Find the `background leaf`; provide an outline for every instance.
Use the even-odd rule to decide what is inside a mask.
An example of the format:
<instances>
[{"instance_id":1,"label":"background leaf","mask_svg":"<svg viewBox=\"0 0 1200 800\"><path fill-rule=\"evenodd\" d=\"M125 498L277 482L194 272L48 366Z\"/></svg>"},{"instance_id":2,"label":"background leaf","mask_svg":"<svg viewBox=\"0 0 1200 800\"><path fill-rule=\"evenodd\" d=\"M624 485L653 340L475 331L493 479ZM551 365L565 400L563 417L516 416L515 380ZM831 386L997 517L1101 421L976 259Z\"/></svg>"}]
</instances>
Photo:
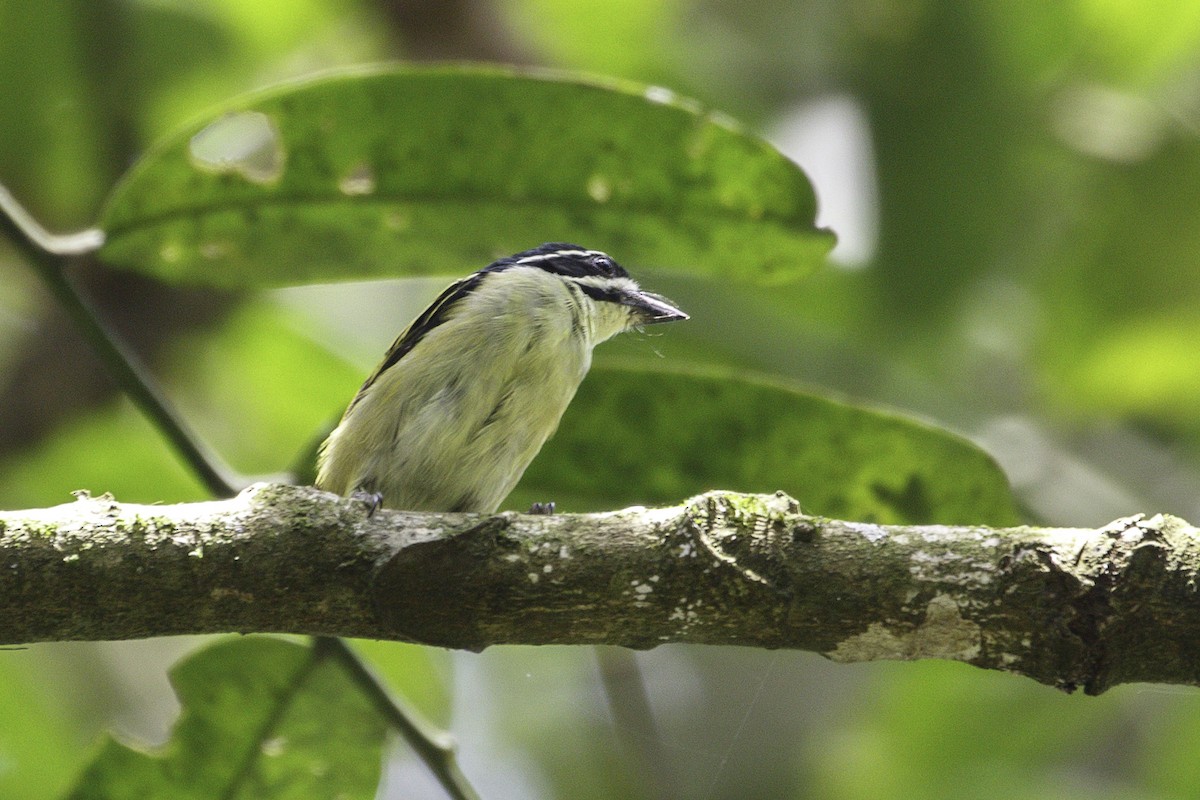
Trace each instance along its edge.
<instances>
[{"instance_id":1,"label":"background leaf","mask_svg":"<svg viewBox=\"0 0 1200 800\"><path fill-rule=\"evenodd\" d=\"M667 504L709 489L730 488L752 492L787 491L808 512L839 518L887 523L943 523L1014 524L1018 518L1006 478L991 457L971 443L944 430L895 413L846 404L765 379L742 379L729 372L646 371L595 367L567 411L558 432L537 456L508 505L520 509L535 501L555 500L564 511L596 510L634 504Z\"/></svg>"},{"instance_id":2,"label":"background leaf","mask_svg":"<svg viewBox=\"0 0 1200 800\"><path fill-rule=\"evenodd\" d=\"M663 89L458 66L437 68L400 68L335 75L242 98L152 150L117 187L99 223L108 235L104 260L171 280L230 286L260 286L372 276L466 271L546 240L568 240L611 251L632 262L742 278L795 278L813 269L832 245L832 235L814 229L815 198L801 169L728 119Z\"/></svg>"},{"instance_id":3,"label":"background leaf","mask_svg":"<svg viewBox=\"0 0 1200 800\"><path fill-rule=\"evenodd\" d=\"M142 752L109 739L84 773L71 797L75 800L223 798L294 798L301 800L372 798L379 780L384 729L382 721L337 663L315 658L312 649L274 638L250 637L223 641L198 652L172 668L171 679L184 709L168 743L155 753Z\"/></svg>"},{"instance_id":4,"label":"background leaf","mask_svg":"<svg viewBox=\"0 0 1200 800\"><path fill-rule=\"evenodd\" d=\"M1200 392L1196 388L1200 118L1200 6L1194 0L964 3L959 0L847 3L794 0L520 0L405 4L381 0L91 0L8 0L0 9L0 179L57 230L90 223L117 175L157 139L237 93L337 66L397 59L478 57L604 73L670 87L733 114L805 167L820 197L821 219L851 248L854 268L818 270L809 280L765 289L659 271L607 244L648 288L668 295L694 316L652 340L623 336L599 349L597 361L660 350L663 363L716 363L911 411L970 434L1002 462L1028 514L1054 525L1096 525L1141 510L1200 518ZM947 798L975 796L1117 800L1192 797L1200 767L1200 691L1181 687L1123 686L1099 698L1065 695L1011 676L935 662L836 665L805 653L669 646L640 654L676 795L687 797ZM420 299L412 281L289 288L199 329L163 330L155 321L195 318L197 291L146 301L141 274L125 269L88 288L110 319L144 300L126 333L150 330L167 345L152 365L207 440L247 470L288 465L316 419L336 415L399 329L446 283L439 278ZM71 488L114 489L120 499L198 499L202 492L131 409L88 390L85 345L47 336L65 326L21 262L0 243L0 360L6 366L0 432L32 431L0 443L6 507L62 503ZM572 648L492 648L481 654L435 654L454 661L453 705L464 769L485 797L635 796L639 787L605 709L590 653ZM11 701L0 710L0 796L56 798L85 745L104 727L159 741L176 710L147 690L191 642L167 641L37 645L0 659L30 661L24 682L4 672ZM319 249L295 230L276 227L258 244L279 283L286 268L271 260ZM421 796L416 766L386 780L380 797ZM378 644L369 655L409 676L412 651ZM462 274L493 253L481 250L437 268ZM533 498L584 508L558 483L550 497L530 483ZM588 463L585 490L615 479L603 463ZM295 318L282 320L269 301L286 295ZM350 237L354 252L376 246L370 230ZM395 262L380 269L433 269L429 262ZM366 273L339 250L349 275ZM147 181L144 194L179 190ZM186 131L174 143L187 156Z\"/></svg>"}]
</instances>

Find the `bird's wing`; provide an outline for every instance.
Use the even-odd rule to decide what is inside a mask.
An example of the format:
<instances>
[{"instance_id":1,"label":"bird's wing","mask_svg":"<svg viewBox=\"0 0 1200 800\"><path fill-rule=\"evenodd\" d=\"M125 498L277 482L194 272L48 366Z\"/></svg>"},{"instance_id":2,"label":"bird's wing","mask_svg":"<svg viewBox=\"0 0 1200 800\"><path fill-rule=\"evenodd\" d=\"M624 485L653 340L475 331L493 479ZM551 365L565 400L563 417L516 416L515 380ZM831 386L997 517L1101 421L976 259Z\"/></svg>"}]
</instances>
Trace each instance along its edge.
<instances>
[{"instance_id":1,"label":"bird's wing","mask_svg":"<svg viewBox=\"0 0 1200 800\"><path fill-rule=\"evenodd\" d=\"M397 363L418 344L425 335L445 321L458 302L467 296L478 287L485 273L480 271L450 285L399 335L390 347L381 363L366 380L347 409L347 414L376 380L387 370Z\"/></svg>"}]
</instances>

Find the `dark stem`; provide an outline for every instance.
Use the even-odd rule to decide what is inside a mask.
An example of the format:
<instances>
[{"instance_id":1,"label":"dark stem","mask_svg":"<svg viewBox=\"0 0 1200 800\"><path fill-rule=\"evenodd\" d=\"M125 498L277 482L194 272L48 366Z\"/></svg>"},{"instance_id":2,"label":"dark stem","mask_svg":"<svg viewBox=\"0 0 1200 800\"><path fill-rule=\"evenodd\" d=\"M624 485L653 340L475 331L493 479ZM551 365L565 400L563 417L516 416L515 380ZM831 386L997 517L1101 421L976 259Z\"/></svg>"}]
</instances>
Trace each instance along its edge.
<instances>
[{"instance_id":1,"label":"dark stem","mask_svg":"<svg viewBox=\"0 0 1200 800\"><path fill-rule=\"evenodd\" d=\"M458 767L453 739L446 733L438 730L422 720L415 710L407 707L389 693L345 641L336 637L314 637L316 652L338 660L385 719L396 728L421 759L427 764L447 793L456 800L479 800L479 796Z\"/></svg>"},{"instance_id":2,"label":"dark stem","mask_svg":"<svg viewBox=\"0 0 1200 800\"><path fill-rule=\"evenodd\" d=\"M103 232L93 229L63 236L48 233L21 207L4 187L0 185L0 228L31 263L42 282L62 305L118 385L144 414L149 417L215 497L233 497L247 482L222 463L217 455L204 446L157 388L149 373L137 357L106 323L90 302L78 291L67 276L65 268L72 259L85 257L103 245Z\"/></svg>"}]
</instances>

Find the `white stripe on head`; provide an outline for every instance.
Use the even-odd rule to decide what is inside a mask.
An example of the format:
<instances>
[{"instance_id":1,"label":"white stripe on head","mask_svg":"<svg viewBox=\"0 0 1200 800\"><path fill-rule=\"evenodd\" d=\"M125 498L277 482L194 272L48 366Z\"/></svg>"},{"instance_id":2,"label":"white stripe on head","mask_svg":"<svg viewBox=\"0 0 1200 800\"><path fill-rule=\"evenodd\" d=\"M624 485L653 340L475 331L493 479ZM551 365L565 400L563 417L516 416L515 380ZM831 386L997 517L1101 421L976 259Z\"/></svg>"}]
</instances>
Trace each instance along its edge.
<instances>
[{"instance_id":1,"label":"white stripe on head","mask_svg":"<svg viewBox=\"0 0 1200 800\"><path fill-rule=\"evenodd\" d=\"M562 250L549 253L536 254L519 259L513 263L517 265L527 264L569 256L602 256L606 254L601 251L591 250Z\"/></svg>"},{"instance_id":2,"label":"white stripe on head","mask_svg":"<svg viewBox=\"0 0 1200 800\"><path fill-rule=\"evenodd\" d=\"M614 277L594 275L580 276L564 276L566 279L582 285L593 287L597 289L608 290L614 289L629 292L639 291L639 285L630 277Z\"/></svg>"}]
</instances>

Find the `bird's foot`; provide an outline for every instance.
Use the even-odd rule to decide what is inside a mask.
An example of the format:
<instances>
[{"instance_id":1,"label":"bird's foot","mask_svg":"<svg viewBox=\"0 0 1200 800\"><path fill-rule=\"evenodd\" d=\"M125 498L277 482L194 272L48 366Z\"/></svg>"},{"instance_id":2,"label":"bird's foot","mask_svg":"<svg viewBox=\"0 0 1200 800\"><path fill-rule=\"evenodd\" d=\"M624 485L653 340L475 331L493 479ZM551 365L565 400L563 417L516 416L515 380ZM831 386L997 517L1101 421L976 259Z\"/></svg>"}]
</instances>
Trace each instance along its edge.
<instances>
[{"instance_id":1,"label":"bird's foot","mask_svg":"<svg viewBox=\"0 0 1200 800\"><path fill-rule=\"evenodd\" d=\"M370 518L382 507L383 501L383 494L376 492L361 490L355 490L351 495L352 499L366 504L367 508L367 517Z\"/></svg>"},{"instance_id":2,"label":"bird's foot","mask_svg":"<svg viewBox=\"0 0 1200 800\"><path fill-rule=\"evenodd\" d=\"M528 512L529 514L546 515L551 515L555 513L555 504L553 501L541 504L540 502L532 504Z\"/></svg>"}]
</instances>

